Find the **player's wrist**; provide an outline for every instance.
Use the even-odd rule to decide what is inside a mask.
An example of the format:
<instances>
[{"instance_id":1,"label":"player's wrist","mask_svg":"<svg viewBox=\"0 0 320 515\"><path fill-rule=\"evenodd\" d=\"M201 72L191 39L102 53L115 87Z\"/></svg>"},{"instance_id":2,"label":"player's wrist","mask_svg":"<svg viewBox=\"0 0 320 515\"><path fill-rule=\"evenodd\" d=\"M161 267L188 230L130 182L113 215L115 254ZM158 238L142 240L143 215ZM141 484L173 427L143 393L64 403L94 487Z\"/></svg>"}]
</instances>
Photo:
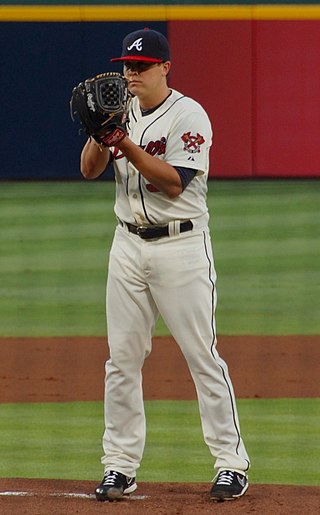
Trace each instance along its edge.
<instances>
[{"instance_id":1,"label":"player's wrist","mask_svg":"<svg viewBox=\"0 0 320 515\"><path fill-rule=\"evenodd\" d=\"M103 136L100 136L99 139L102 145L106 147L108 147L117 146L126 136L126 132L124 128L119 126L117 126L110 132L109 132Z\"/></svg>"}]
</instances>

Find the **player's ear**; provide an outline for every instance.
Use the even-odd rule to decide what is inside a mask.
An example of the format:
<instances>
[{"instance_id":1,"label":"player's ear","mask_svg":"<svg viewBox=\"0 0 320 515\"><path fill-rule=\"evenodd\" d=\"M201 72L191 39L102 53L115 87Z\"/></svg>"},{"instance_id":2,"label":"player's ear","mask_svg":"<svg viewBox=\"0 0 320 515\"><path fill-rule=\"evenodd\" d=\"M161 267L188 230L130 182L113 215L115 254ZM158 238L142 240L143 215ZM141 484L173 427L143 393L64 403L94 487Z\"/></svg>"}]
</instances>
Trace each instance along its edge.
<instances>
[{"instance_id":1,"label":"player's ear","mask_svg":"<svg viewBox=\"0 0 320 515\"><path fill-rule=\"evenodd\" d=\"M169 73L171 66L171 62L169 61L167 61L163 63L163 72L166 77Z\"/></svg>"}]
</instances>

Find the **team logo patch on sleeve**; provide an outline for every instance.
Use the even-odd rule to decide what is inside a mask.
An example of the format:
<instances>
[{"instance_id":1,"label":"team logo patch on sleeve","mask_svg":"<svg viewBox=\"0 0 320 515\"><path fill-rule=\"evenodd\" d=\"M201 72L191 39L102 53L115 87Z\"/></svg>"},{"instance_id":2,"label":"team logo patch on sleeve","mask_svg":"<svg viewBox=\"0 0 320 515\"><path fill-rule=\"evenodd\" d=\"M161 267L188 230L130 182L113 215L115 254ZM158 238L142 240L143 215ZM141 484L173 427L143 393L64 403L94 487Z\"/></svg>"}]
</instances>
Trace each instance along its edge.
<instances>
[{"instance_id":1,"label":"team logo patch on sleeve","mask_svg":"<svg viewBox=\"0 0 320 515\"><path fill-rule=\"evenodd\" d=\"M192 153L199 153L201 149L200 150L200 146L205 142L205 139L198 133L197 132L196 136L191 135L191 134L190 130L189 132L183 134L181 138L184 143L184 150L189 152Z\"/></svg>"}]
</instances>

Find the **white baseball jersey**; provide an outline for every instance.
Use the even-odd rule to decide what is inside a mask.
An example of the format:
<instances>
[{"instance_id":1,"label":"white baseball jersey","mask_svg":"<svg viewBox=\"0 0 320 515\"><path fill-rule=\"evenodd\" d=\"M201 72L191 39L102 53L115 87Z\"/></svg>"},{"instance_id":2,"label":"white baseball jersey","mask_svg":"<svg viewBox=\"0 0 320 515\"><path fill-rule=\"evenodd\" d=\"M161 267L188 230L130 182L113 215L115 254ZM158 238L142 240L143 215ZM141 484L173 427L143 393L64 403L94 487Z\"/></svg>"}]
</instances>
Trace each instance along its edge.
<instances>
[{"instance_id":1,"label":"white baseball jersey","mask_svg":"<svg viewBox=\"0 0 320 515\"><path fill-rule=\"evenodd\" d=\"M133 165L129 162L119 153L115 156L114 165L117 188L115 211L118 218L124 221L140 225L165 224L173 220L195 219L207 213L206 197L209 160L209 151L212 141L212 130L208 116L200 104L173 89L171 94L159 108L146 116L142 116L137 96L133 99L130 111L128 129L128 135L131 140L150 154L176 167L187 167L197 171L196 177L191 181L179 197L171 199L159 191L142 176Z\"/></svg>"}]
</instances>

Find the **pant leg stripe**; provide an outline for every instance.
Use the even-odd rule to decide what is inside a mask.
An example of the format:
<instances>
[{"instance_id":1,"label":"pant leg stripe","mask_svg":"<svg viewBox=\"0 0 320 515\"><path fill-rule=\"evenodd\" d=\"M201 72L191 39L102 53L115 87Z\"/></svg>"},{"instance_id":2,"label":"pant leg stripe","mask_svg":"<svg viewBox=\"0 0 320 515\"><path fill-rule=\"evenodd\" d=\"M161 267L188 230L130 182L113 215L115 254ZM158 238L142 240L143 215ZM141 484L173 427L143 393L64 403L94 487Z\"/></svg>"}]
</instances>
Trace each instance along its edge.
<instances>
[{"instance_id":1,"label":"pant leg stripe","mask_svg":"<svg viewBox=\"0 0 320 515\"><path fill-rule=\"evenodd\" d=\"M216 336L214 324L215 313L214 312L215 285L212 276L213 263L211 261L208 251L208 245L206 235L204 231L204 243L205 251L208 262L208 277L210 282L212 286L212 304L211 302L212 309L211 318L211 322L213 337L211 347L211 354L216 362L216 357L214 352L216 340ZM241 440L240 431L236 421L235 412L234 402L233 397L231 391L230 385L226 377L225 372L221 365L219 363L218 365L221 370L223 377L228 389L232 412L234 426L237 434L238 440L236 447L236 454L240 455L239 454L239 448Z\"/></svg>"}]
</instances>

